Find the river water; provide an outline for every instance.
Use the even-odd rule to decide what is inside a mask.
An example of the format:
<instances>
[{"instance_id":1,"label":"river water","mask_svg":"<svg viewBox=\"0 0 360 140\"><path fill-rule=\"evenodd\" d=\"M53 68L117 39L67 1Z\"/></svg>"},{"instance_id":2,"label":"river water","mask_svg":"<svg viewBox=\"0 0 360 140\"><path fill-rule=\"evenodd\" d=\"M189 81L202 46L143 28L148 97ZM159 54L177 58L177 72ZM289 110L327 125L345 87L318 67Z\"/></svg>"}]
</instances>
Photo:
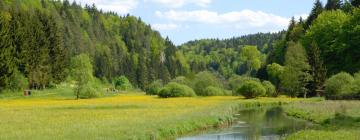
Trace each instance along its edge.
<instances>
[{"instance_id":1,"label":"river water","mask_svg":"<svg viewBox=\"0 0 360 140\"><path fill-rule=\"evenodd\" d=\"M282 138L289 134L311 127L311 123L286 117L281 107L276 107L274 108L266 108L246 110L241 111L235 115L235 121L231 127L223 129L210 131L195 135L179 138L176 140L277 140Z\"/></svg>"}]
</instances>

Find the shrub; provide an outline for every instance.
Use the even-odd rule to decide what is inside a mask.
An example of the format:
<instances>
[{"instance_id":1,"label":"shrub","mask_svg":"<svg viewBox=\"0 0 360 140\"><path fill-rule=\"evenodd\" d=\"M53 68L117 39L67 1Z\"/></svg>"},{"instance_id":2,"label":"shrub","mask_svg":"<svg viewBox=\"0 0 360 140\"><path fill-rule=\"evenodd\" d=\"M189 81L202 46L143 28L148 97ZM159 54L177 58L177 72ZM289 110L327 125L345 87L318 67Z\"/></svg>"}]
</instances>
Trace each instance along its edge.
<instances>
[{"instance_id":1,"label":"shrub","mask_svg":"<svg viewBox=\"0 0 360 140\"><path fill-rule=\"evenodd\" d=\"M28 79L22 74L17 70L16 70L10 78L9 82L9 86L8 84L10 90L14 91L18 91L23 90L27 88L29 83L28 84Z\"/></svg>"},{"instance_id":2,"label":"shrub","mask_svg":"<svg viewBox=\"0 0 360 140\"><path fill-rule=\"evenodd\" d=\"M173 82L171 82L168 84L163 88L161 90L158 95L162 98L177 97L192 97L196 96L196 95L193 89L185 85L180 84Z\"/></svg>"},{"instance_id":3,"label":"shrub","mask_svg":"<svg viewBox=\"0 0 360 140\"><path fill-rule=\"evenodd\" d=\"M209 86L209 88L208 86L205 90L205 94L202 96L223 96L227 95L226 91L218 87Z\"/></svg>"},{"instance_id":4,"label":"shrub","mask_svg":"<svg viewBox=\"0 0 360 140\"><path fill-rule=\"evenodd\" d=\"M215 74L212 73L207 71L206 71L198 73L195 77L194 84L194 89L197 95L202 96L206 96L206 92L205 89L210 86L217 87L222 87L222 84Z\"/></svg>"},{"instance_id":5,"label":"shrub","mask_svg":"<svg viewBox=\"0 0 360 140\"><path fill-rule=\"evenodd\" d=\"M244 76L234 75L229 79L229 83L230 87L234 93L239 89L242 85L243 84L248 81L252 81L259 82L261 81L259 79L247 76Z\"/></svg>"},{"instance_id":6,"label":"shrub","mask_svg":"<svg viewBox=\"0 0 360 140\"><path fill-rule=\"evenodd\" d=\"M176 79L171 80L171 82L175 82L179 84L188 85L186 86L191 86L191 81L187 78L183 76L179 76L179 77L174 78Z\"/></svg>"},{"instance_id":7,"label":"shrub","mask_svg":"<svg viewBox=\"0 0 360 140\"><path fill-rule=\"evenodd\" d=\"M270 82L268 81L263 81L262 84L263 86L266 90L266 94L264 94L268 97L277 97L276 90L275 86Z\"/></svg>"},{"instance_id":8,"label":"shrub","mask_svg":"<svg viewBox=\"0 0 360 140\"><path fill-rule=\"evenodd\" d=\"M354 80L354 79L350 74L343 72L340 73L332 76L327 80L326 79L325 86L325 92L327 96L336 95L338 95L342 93L340 92L346 91L349 86Z\"/></svg>"},{"instance_id":9,"label":"shrub","mask_svg":"<svg viewBox=\"0 0 360 140\"><path fill-rule=\"evenodd\" d=\"M162 80L157 80L153 82L148 86L148 88L146 90L146 94L149 95L158 95L160 91L163 86L163 84Z\"/></svg>"},{"instance_id":10,"label":"shrub","mask_svg":"<svg viewBox=\"0 0 360 140\"><path fill-rule=\"evenodd\" d=\"M91 84L86 84L86 85L79 87L78 91L79 95L79 98L82 99L86 99L95 98L100 96L99 92L97 91L95 87L96 87L95 85Z\"/></svg>"},{"instance_id":11,"label":"shrub","mask_svg":"<svg viewBox=\"0 0 360 140\"><path fill-rule=\"evenodd\" d=\"M243 96L248 99L252 98L256 98L256 97L264 95L266 93L266 89L264 88L260 82L252 81L248 81L243 84L242 85L237 91L238 96L239 95L243 95Z\"/></svg>"},{"instance_id":12,"label":"shrub","mask_svg":"<svg viewBox=\"0 0 360 140\"><path fill-rule=\"evenodd\" d=\"M113 81L115 88L119 90L129 90L133 88L133 87L129 80L124 76L120 76L120 77L115 78Z\"/></svg>"},{"instance_id":13,"label":"shrub","mask_svg":"<svg viewBox=\"0 0 360 140\"><path fill-rule=\"evenodd\" d=\"M354 80L351 84L347 85L343 85L345 86L341 89L341 94L344 95L356 96L360 96L360 72L356 73L354 76Z\"/></svg>"}]
</instances>

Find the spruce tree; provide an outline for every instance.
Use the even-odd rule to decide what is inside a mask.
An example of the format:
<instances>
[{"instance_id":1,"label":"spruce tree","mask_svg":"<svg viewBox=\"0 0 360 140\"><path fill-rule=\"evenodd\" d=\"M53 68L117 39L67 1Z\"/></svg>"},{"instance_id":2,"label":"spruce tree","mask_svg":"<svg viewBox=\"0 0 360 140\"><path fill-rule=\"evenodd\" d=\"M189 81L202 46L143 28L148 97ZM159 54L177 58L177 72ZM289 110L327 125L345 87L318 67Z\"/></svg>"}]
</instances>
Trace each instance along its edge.
<instances>
[{"instance_id":1,"label":"spruce tree","mask_svg":"<svg viewBox=\"0 0 360 140\"><path fill-rule=\"evenodd\" d=\"M316 0L316 2L315 2L311 12L305 23L305 27L304 25L305 30L307 30L313 22L321 13L324 9L322 4L320 0Z\"/></svg>"},{"instance_id":2,"label":"spruce tree","mask_svg":"<svg viewBox=\"0 0 360 140\"><path fill-rule=\"evenodd\" d=\"M342 6L342 0L328 0L326 6L325 4L325 9L328 10L336 10L341 8Z\"/></svg>"},{"instance_id":3,"label":"spruce tree","mask_svg":"<svg viewBox=\"0 0 360 140\"><path fill-rule=\"evenodd\" d=\"M321 53L319 48L315 42L314 41L308 49L308 57L309 63L311 67L311 74L313 78L313 79L310 86L310 92L315 93L315 94L311 96L321 96L322 94L322 90L324 90L324 85L326 78L326 70L325 66L321 57Z\"/></svg>"},{"instance_id":4,"label":"spruce tree","mask_svg":"<svg viewBox=\"0 0 360 140\"><path fill-rule=\"evenodd\" d=\"M292 17L290 21L290 22L287 32L286 36L286 40L289 41L291 40L290 35L292 31L296 25L296 22L294 17Z\"/></svg>"},{"instance_id":5,"label":"spruce tree","mask_svg":"<svg viewBox=\"0 0 360 140\"><path fill-rule=\"evenodd\" d=\"M15 48L12 44L11 34L12 34L9 23L11 19L11 17L9 13L4 12L0 12L0 60L0 91L4 89L5 89L8 84L9 77L11 76L16 68L14 55L15 57Z\"/></svg>"},{"instance_id":6,"label":"spruce tree","mask_svg":"<svg viewBox=\"0 0 360 140\"><path fill-rule=\"evenodd\" d=\"M359 7L360 5L360 0L351 0L351 4L355 7Z\"/></svg>"}]
</instances>

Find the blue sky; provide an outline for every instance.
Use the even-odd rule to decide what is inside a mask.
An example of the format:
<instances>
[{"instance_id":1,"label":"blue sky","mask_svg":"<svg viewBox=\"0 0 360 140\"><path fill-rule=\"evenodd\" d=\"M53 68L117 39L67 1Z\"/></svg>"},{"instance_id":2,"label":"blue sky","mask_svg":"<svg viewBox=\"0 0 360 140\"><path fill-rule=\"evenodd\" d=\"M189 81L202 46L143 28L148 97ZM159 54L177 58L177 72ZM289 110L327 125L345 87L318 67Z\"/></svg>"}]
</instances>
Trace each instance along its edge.
<instances>
[{"instance_id":1,"label":"blue sky","mask_svg":"<svg viewBox=\"0 0 360 140\"><path fill-rule=\"evenodd\" d=\"M305 17L310 12L314 2L314 0L76 0L84 4L86 3L90 4L95 3L97 7L106 11L114 11L122 15L129 13L135 16L141 17L142 20L151 25L153 29L158 30L164 37L168 36L174 43L178 45L194 39L211 38L229 38L231 37L260 32L274 32L286 29L289 21L292 16L299 17Z\"/></svg>"}]
</instances>

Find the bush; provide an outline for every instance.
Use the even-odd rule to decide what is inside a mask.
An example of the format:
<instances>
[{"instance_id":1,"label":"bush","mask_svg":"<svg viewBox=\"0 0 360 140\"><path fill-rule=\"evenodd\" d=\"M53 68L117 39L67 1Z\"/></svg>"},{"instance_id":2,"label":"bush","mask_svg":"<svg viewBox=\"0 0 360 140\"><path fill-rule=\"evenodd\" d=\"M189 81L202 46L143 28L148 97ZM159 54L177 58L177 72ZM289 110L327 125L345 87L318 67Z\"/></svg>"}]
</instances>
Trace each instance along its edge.
<instances>
[{"instance_id":1,"label":"bush","mask_svg":"<svg viewBox=\"0 0 360 140\"><path fill-rule=\"evenodd\" d=\"M223 87L221 82L220 81L219 83L220 79L218 79L216 75L210 72L206 71L198 73L195 77L194 84L194 89L197 95L202 96L206 96L206 92L205 89L210 86L222 88L220 87Z\"/></svg>"},{"instance_id":2,"label":"bush","mask_svg":"<svg viewBox=\"0 0 360 140\"><path fill-rule=\"evenodd\" d=\"M232 75L234 76L230 77L229 82L230 87L235 94L239 88L246 82L251 81L260 82L260 80L259 79L247 76Z\"/></svg>"},{"instance_id":3,"label":"bush","mask_svg":"<svg viewBox=\"0 0 360 140\"><path fill-rule=\"evenodd\" d=\"M205 94L202 96L223 96L227 95L226 91L218 87L209 86L209 88L208 86L205 90Z\"/></svg>"},{"instance_id":4,"label":"bush","mask_svg":"<svg viewBox=\"0 0 360 140\"><path fill-rule=\"evenodd\" d=\"M119 90L129 90L133 88L133 87L129 80L124 76L120 76L120 77L115 78L113 81L115 88Z\"/></svg>"},{"instance_id":5,"label":"bush","mask_svg":"<svg viewBox=\"0 0 360 140\"><path fill-rule=\"evenodd\" d=\"M345 86L341 89L341 94L343 95L356 96L360 96L360 72L356 73L354 76L354 80L351 84L347 85L343 85Z\"/></svg>"},{"instance_id":6,"label":"bush","mask_svg":"<svg viewBox=\"0 0 360 140\"><path fill-rule=\"evenodd\" d=\"M161 90L158 95L162 98L177 97L192 97L196 96L196 95L193 89L185 85L180 84L173 82L171 82L168 84L163 88Z\"/></svg>"},{"instance_id":7,"label":"bush","mask_svg":"<svg viewBox=\"0 0 360 140\"><path fill-rule=\"evenodd\" d=\"M243 95L244 97L248 99L252 98L256 98L256 97L264 95L266 93L266 89L264 88L260 82L252 81L248 81L243 84L242 85L237 91L236 93L239 95Z\"/></svg>"},{"instance_id":8,"label":"bush","mask_svg":"<svg viewBox=\"0 0 360 140\"><path fill-rule=\"evenodd\" d=\"M160 91L163 86L163 84L162 80L157 80L153 82L148 86L148 88L146 90L146 94L149 95L158 95Z\"/></svg>"},{"instance_id":9,"label":"bush","mask_svg":"<svg viewBox=\"0 0 360 140\"><path fill-rule=\"evenodd\" d=\"M277 97L278 95L276 93L276 88L275 87L271 82L267 81L263 81L262 84L263 86L266 90L266 94L264 94L268 97Z\"/></svg>"},{"instance_id":10,"label":"bush","mask_svg":"<svg viewBox=\"0 0 360 140\"><path fill-rule=\"evenodd\" d=\"M326 96L340 95L343 92L349 89L349 85L353 83L354 79L350 74L343 72L340 73L332 76L327 80L326 79L325 86L325 92Z\"/></svg>"},{"instance_id":11,"label":"bush","mask_svg":"<svg viewBox=\"0 0 360 140\"><path fill-rule=\"evenodd\" d=\"M13 91L20 91L25 89L28 88L28 79L22 74L17 70L16 70L10 78L8 88Z\"/></svg>"},{"instance_id":12,"label":"bush","mask_svg":"<svg viewBox=\"0 0 360 140\"><path fill-rule=\"evenodd\" d=\"M185 77L184 76L180 76L178 77L174 78L176 79L171 80L171 82L175 82L179 84L188 85L186 86L191 86L191 81Z\"/></svg>"},{"instance_id":13,"label":"bush","mask_svg":"<svg viewBox=\"0 0 360 140\"><path fill-rule=\"evenodd\" d=\"M96 98L100 96L99 92L97 91L95 87L96 87L95 85L91 84L86 84L86 85L79 87L78 91L79 95L80 100L81 99L85 99Z\"/></svg>"}]
</instances>

